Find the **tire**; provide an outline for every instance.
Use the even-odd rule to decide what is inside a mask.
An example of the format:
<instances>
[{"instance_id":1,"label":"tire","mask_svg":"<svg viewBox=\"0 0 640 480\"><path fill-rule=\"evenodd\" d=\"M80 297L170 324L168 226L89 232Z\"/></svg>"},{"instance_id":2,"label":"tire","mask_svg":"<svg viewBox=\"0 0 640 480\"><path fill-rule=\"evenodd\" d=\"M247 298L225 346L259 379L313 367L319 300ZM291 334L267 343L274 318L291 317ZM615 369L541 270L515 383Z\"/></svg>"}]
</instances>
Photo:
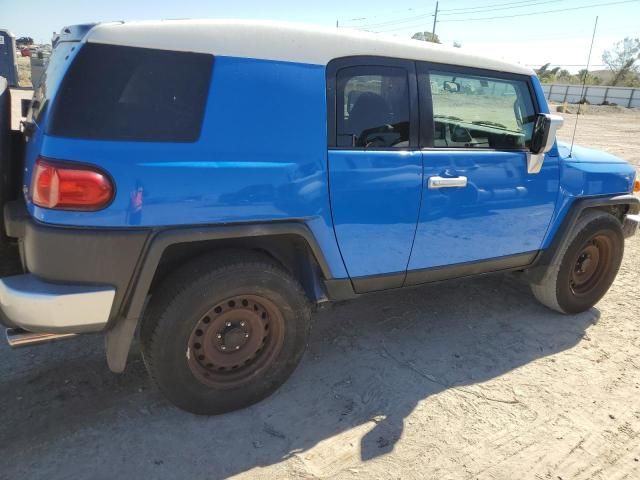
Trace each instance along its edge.
<instances>
[{"instance_id":1,"label":"tire","mask_svg":"<svg viewBox=\"0 0 640 480\"><path fill-rule=\"evenodd\" d=\"M598 210L588 210L580 217L571 233L570 239L566 242L552 264L547 268L541 284L531 284L532 293L542 304L553 310L566 314L580 313L590 309L604 296L612 284L618 272L624 254L624 238L621 225L618 219L608 213Z\"/></svg>"},{"instance_id":2,"label":"tire","mask_svg":"<svg viewBox=\"0 0 640 480\"><path fill-rule=\"evenodd\" d=\"M219 414L246 407L267 397L286 381L296 368L305 350L310 328L310 305L300 284L278 264L266 255L249 252L226 252L222 255L201 258L178 271L154 292L144 317L140 333L143 358L151 377L165 396L178 407L193 413L207 415Z\"/></svg>"}]
</instances>

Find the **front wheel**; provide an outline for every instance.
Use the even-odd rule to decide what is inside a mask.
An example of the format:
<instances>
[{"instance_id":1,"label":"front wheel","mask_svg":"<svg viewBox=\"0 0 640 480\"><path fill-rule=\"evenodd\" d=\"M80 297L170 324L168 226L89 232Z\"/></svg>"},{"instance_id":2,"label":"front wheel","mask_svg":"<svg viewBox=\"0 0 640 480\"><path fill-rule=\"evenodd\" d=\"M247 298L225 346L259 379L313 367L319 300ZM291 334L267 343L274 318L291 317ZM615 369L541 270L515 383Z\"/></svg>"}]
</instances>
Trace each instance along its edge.
<instances>
[{"instance_id":1,"label":"front wheel","mask_svg":"<svg viewBox=\"0 0 640 480\"><path fill-rule=\"evenodd\" d=\"M248 406L268 396L286 381L301 359L309 333L310 313L306 297L299 283L270 258L251 252L242 252L199 261L186 267L155 292L141 329L141 341L144 360L152 377L166 397L180 408L198 414L218 414Z\"/></svg>"},{"instance_id":2,"label":"front wheel","mask_svg":"<svg viewBox=\"0 0 640 480\"><path fill-rule=\"evenodd\" d=\"M536 298L544 305L559 312L568 314L583 312L594 306L606 293L614 281L622 260L624 249L624 238L620 222L614 216L602 211L592 210L584 213L575 226L570 240L559 255L555 263L549 266L541 284L532 284L531 288Z\"/></svg>"}]
</instances>

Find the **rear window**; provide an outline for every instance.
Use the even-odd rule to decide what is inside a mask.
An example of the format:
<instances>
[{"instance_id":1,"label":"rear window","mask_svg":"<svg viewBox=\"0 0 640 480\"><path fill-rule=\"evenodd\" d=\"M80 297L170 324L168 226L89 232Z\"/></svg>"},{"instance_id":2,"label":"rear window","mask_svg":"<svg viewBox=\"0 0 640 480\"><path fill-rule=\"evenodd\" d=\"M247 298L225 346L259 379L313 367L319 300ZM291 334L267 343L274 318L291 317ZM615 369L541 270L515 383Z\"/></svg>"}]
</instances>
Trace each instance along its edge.
<instances>
[{"instance_id":1,"label":"rear window","mask_svg":"<svg viewBox=\"0 0 640 480\"><path fill-rule=\"evenodd\" d=\"M51 113L48 129L50 135L87 139L177 142L194 142L199 138L211 76L213 56L204 54L96 44L85 44L70 67L56 96Z\"/></svg>"}]
</instances>

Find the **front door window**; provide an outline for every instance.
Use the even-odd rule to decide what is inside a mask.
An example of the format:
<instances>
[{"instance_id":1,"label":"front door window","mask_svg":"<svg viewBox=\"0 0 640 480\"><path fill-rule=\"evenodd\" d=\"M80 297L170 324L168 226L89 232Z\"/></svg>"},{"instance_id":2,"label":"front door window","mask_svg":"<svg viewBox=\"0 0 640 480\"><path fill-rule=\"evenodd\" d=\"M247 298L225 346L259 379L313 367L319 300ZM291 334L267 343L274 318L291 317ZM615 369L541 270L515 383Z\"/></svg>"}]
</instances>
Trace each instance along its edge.
<instances>
[{"instance_id":1,"label":"front door window","mask_svg":"<svg viewBox=\"0 0 640 480\"><path fill-rule=\"evenodd\" d=\"M434 125L433 147L450 148L489 148L502 150L521 149L528 148L531 138L535 118L532 100L526 82L521 80L503 79L447 72L435 70L430 72L429 77L423 77L423 81L429 81L433 107Z\"/></svg>"}]
</instances>

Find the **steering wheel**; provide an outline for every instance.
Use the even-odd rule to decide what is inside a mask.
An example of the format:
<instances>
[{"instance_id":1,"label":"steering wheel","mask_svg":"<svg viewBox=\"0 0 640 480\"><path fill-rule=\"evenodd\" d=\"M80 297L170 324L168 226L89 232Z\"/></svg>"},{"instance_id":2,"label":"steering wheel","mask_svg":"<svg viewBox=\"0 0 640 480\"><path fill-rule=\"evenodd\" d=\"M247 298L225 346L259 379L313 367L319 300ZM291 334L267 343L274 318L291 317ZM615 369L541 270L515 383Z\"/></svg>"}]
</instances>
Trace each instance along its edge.
<instances>
[{"instance_id":1,"label":"steering wheel","mask_svg":"<svg viewBox=\"0 0 640 480\"><path fill-rule=\"evenodd\" d=\"M403 140L398 140L390 145L386 144L387 140L380 134L388 132L394 132L395 130L393 126L389 124L385 124L385 125L378 127L371 128L366 130L363 130L359 138L366 139L364 143L365 148L370 147L381 147L392 146ZM371 138L368 138L368 135L378 134Z\"/></svg>"},{"instance_id":2,"label":"steering wheel","mask_svg":"<svg viewBox=\"0 0 640 480\"><path fill-rule=\"evenodd\" d=\"M382 147L386 146L385 144L385 140L382 136L378 135L370 139L367 139L367 143L365 144L365 148L372 147ZM378 144L374 143L378 142Z\"/></svg>"}]
</instances>

